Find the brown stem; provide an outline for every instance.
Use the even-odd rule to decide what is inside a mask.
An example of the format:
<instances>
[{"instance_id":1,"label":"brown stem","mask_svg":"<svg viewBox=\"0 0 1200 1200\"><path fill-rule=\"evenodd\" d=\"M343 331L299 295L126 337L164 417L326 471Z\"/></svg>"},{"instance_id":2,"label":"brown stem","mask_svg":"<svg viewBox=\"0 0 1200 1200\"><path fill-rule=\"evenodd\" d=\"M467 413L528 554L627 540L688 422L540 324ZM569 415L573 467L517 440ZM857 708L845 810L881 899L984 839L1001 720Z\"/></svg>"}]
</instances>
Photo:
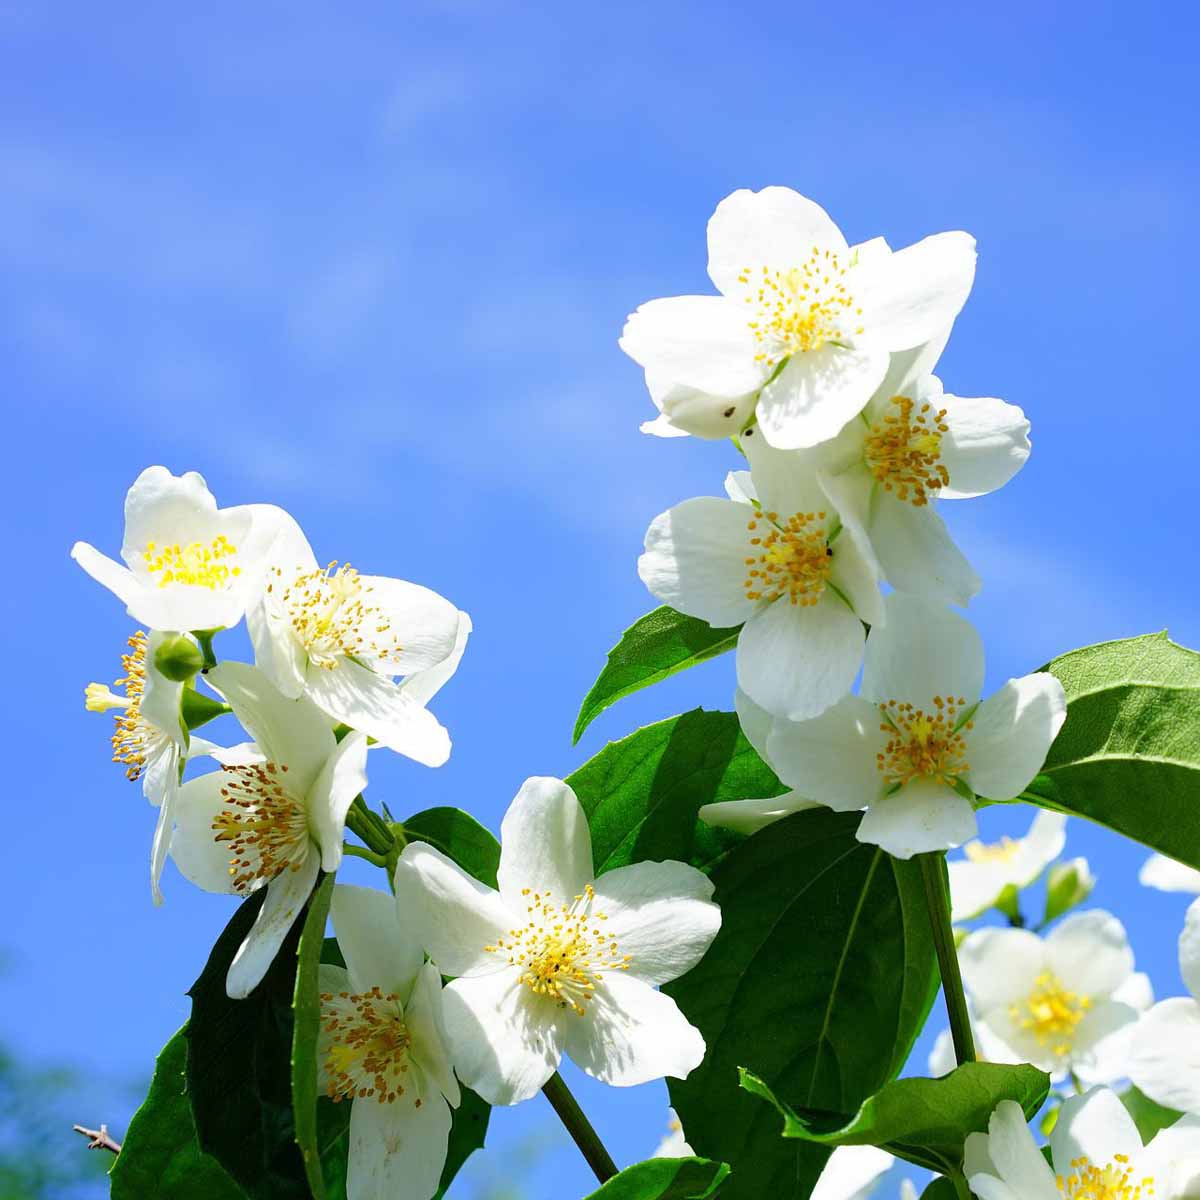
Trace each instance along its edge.
<instances>
[{"instance_id":1,"label":"brown stem","mask_svg":"<svg viewBox=\"0 0 1200 1200\"><path fill-rule=\"evenodd\" d=\"M99 1129L91 1129L75 1123L72 1128L76 1132L88 1138L88 1149L101 1149L109 1151L115 1155L121 1152L121 1144L111 1137L105 1124L101 1124Z\"/></svg>"}]
</instances>

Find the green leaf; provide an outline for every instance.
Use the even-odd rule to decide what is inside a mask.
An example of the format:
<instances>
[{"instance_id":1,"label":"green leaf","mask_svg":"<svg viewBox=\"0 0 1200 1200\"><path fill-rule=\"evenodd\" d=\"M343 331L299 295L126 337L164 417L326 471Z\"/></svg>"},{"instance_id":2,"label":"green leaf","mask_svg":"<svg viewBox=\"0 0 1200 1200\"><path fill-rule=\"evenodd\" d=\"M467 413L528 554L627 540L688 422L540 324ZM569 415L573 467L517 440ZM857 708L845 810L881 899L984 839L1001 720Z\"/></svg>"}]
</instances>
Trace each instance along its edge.
<instances>
[{"instance_id":1,"label":"green leaf","mask_svg":"<svg viewBox=\"0 0 1200 1200\"><path fill-rule=\"evenodd\" d=\"M573 743L577 742L592 720L617 700L683 670L734 648L741 627L713 628L705 622L663 606L641 618L623 634L620 643L609 652L606 666L584 700L574 728Z\"/></svg>"},{"instance_id":2,"label":"green leaf","mask_svg":"<svg viewBox=\"0 0 1200 1200\"><path fill-rule=\"evenodd\" d=\"M921 1200L960 1200L966 1192L960 1192L952 1179L945 1177L939 1177L934 1179L929 1183L921 1194Z\"/></svg>"},{"instance_id":3,"label":"green leaf","mask_svg":"<svg viewBox=\"0 0 1200 1200\"><path fill-rule=\"evenodd\" d=\"M1190 865L1200 868L1200 654L1171 642L1165 632L1087 647L1057 658L1045 668L1062 680L1068 700L1068 716L1042 771L1023 795L1053 810L1083 816Z\"/></svg>"},{"instance_id":4,"label":"green leaf","mask_svg":"<svg viewBox=\"0 0 1200 1200\"><path fill-rule=\"evenodd\" d=\"M729 1200L806 1200L830 1152L823 1146L779 1138L777 1117L738 1086L738 1067L747 1066L788 1104L850 1113L900 1071L934 1001L938 978L919 864L894 859L855 838L860 816L821 809L798 813L756 833L731 852L712 872L723 927L703 960L691 973L663 988L704 1036L709 1053L686 1081L669 1080L670 1093L690 1145L711 1159L728 1162L734 1172L722 1195Z\"/></svg>"},{"instance_id":5,"label":"green leaf","mask_svg":"<svg viewBox=\"0 0 1200 1200\"><path fill-rule=\"evenodd\" d=\"M775 796L786 790L742 735L736 714L695 710L646 727L604 749L567 778L588 816L596 874L643 860L711 861L742 839L723 837L696 819L700 807L711 802Z\"/></svg>"},{"instance_id":6,"label":"green leaf","mask_svg":"<svg viewBox=\"0 0 1200 1200\"><path fill-rule=\"evenodd\" d=\"M229 965L260 910L267 890L263 887L242 903L215 944L204 969L191 990L192 1012L187 1028L187 1086L201 1149L214 1156L252 1200L308 1200L310 1192L295 1135L291 1088L292 1002L302 921L296 921L261 983L245 1000L232 1000L226 996L225 981Z\"/></svg>"},{"instance_id":7,"label":"green leaf","mask_svg":"<svg viewBox=\"0 0 1200 1200\"><path fill-rule=\"evenodd\" d=\"M748 1070L740 1072L742 1087L774 1105L784 1119L783 1136L828 1146L869 1145L880 1147L910 1162L944 1174L961 1171L964 1141L971 1132L985 1131L996 1106L1005 1099L1018 1102L1030 1120L1044 1104L1050 1089L1050 1076L1032 1066L968 1062L939 1079L907 1078L893 1081L865 1101L852 1118L809 1110L797 1111L778 1100L770 1088Z\"/></svg>"},{"instance_id":8,"label":"green leaf","mask_svg":"<svg viewBox=\"0 0 1200 1200\"><path fill-rule=\"evenodd\" d=\"M636 1164L622 1171L589 1195L585 1200L704 1200L715 1195L730 1172L728 1165L699 1158L690 1157L653 1159Z\"/></svg>"},{"instance_id":9,"label":"green leaf","mask_svg":"<svg viewBox=\"0 0 1200 1200\"><path fill-rule=\"evenodd\" d=\"M1123 1104L1133 1118L1143 1142L1147 1143L1160 1131L1171 1126L1182 1117L1182 1113L1163 1106L1154 1101L1139 1090L1136 1086L1131 1085L1118 1095Z\"/></svg>"},{"instance_id":10,"label":"green leaf","mask_svg":"<svg viewBox=\"0 0 1200 1200\"><path fill-rule=\"evenodd\" d=\"M441 1200L460 1169L474 1151L483 1148L492 1107L464 1085L461 1089L462 1097L459 1107L453 1111L446 1162L434 1200Z\"/></svg>"},{"instance_id":11,"label":"green leaf","mask_svg":"<svg viewBox=\"0 0 1200 1200\"><path fill-rule=\"evenodd\" d=\"M149 1092L130 1124L120 1152L109 1171L112 1200L143 1200L150 1196L169 1196L176 1200L244 1200L244 1194L215 1159L200 1151L185 1085L187 1043L183 1029L177 1032L160 1052Z\"/></svg>"},{"instance_id":12,"label":"green leaf","mask_svg":"<svg viewBox=\"0 0 1200 1200\"><path fill-rule=\"evenodd\" d=\"M475 878L493 888L497 886L497 871L499 863L500 845L494 835L467 812L453 807L435 807L416 814L403 822L403 832L408 839L425 841L444 853Z\"/></svg>"},{"instance_id":13,"label":"green leaf","mask_svg":"<svg viewBox=\"0 0 1200 1200\"><path fill-rule=\"evenodd\" d=\"M293 1108L297 1143L300 1149L306 1174L315 1200L327 1200L318 1133L317 1103L319 1088L318 1038L320 1022L319 970L335 876L330 874L324 877L311 898L299 941L293 1000L293 1027L291 1063Z\"/></svg>"}]
</instances>

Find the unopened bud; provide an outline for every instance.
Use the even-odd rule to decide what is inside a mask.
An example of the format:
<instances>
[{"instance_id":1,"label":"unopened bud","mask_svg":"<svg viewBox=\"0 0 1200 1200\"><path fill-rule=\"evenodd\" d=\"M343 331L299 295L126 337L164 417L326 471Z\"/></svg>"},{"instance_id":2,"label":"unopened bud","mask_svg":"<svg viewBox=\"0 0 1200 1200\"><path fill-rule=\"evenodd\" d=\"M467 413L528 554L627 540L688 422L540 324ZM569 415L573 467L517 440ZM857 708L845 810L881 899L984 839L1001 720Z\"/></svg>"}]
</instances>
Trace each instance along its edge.
<instances>
[{"instance_id":1,"label":"unopened bud","mask_svg":"<svg viewBox=\"0 0 1200 1200\"><path fill-rule=\"evenodd\" d=\"M1079 857L1070 861L1056 864L1049 870L1047 878L1047 890L1044 923L1050 922L1088 899L1094 888L1096 880L1091 872L1086 858Z\"/></svg>"},{"instance_id":2,"label":"unopened bud","mask_svg":"<svg viewBox=\"0 0 1200 1200\"><path fill-rule=\"evenodd\" d=\"M166 637L159 643L154 653L154 667L166 679L176 682L187 682L204 666L204 659L200 649L194 640L184 634L174 634Z\"/></svg>"}]
</instances>

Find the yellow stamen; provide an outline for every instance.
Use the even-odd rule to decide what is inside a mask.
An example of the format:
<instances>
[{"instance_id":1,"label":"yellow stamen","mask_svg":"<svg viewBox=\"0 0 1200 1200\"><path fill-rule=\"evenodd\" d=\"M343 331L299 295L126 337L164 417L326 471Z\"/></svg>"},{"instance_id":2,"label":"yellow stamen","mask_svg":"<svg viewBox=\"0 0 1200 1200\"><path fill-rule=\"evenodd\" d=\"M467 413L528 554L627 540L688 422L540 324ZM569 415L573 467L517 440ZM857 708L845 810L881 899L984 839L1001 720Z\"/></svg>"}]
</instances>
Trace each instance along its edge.
<instances>
[{"instance_id":1,"label":"yellow stamen","mask_svg":"<svg viewBox=\"0 0 1200 1200\"><path fill-rule=\"evenodd\" d=\"M378 986L365 993L322 993L320 998L326 1094L334 1101L372 1097L376 1102L392 1103L404 1095L411 1035L405 1023L398 995L394 993L384 994ZM414 1104L419 1108L422 1101L418 1096Z\"/></svg>"},{"instance_id":2,"label":"yellow stamen","mask_svg":"<svg viewBox=\"0 0 1200 1200\"><path fill-rule=\"evenodd\" d=\"M1072 1160L1069 1175L1058 1175L1056 1179L1057 1189L1064 1200L1149 1200L1154 1194L1154 1179L1150 1176L1135 1177L1127 1155L1118 1154L1104 1167L1094 1166L1089 1158L1083 1157Z\"/></svg>"},{"instance_id":3,"label":"yellow stamen","mask_svg":"<svg viewBox=\"0 0 1200 1200\"><path fill-rule=\"evenodd\" d=\"M1038 976L1033 989L1023 1003L1010 1005L1009 1016L1020 1028L1033 1034L1039 1045L1048 1047L1056 1057L1064 1057L1070 1053L1077 1027L1092 1007L1092 997L1068 990L1052 972L1046 971Z\"/></svg>"},{"instance_id":4,"label":"yellow stamen","mask_svg":"<svg viewBox=\"0 0 1200 1200\"><path fill-rule=\"evenodd\" d=\"M919 507L927 504L931 495L950 484L949 470L940 461L941 437L950 430L945 422L946 410L934 411L927 401L917 409L913 399L895 395L889 403L895 411L889 411L873 424L865 445L865 460L873 476L887 491L894 492L897 498Z\"/></svg>"},{"instance_id":5,"label":"yellow stamen","mask_svg":"<svg viewBox=\"0 0 1200 1200\"><path fill-rule=\"evenodd\" d=\"M229 873L234 890L243 894L286 869L299 870L306 860L310 838L304 805L286 788L287 766L268 763L222 767L227 782L219 789L223 804L212 823L215 841L230 843Z\"/></svg>"},{"instance_id":6,"label":"yellow stamen","mask_svg":"<svg viewBox=\"0 0 1200 1200\"><path fill-rule=\"evenodd\" d=\"M811 606L816 604L824 592L832 567L832 551L829 546L825 512L796 513L783 520L774 512L757 515L748 522L750 552L744 561L748 570L744 584L746 599L753 601L764 599L772 602L787 594L792 605Z\"/></svg>"},{"instance_id":7,"label":"yellow stamen","mask_svg":"<svg viewBox=\"0 0 1200 1200\"><path fill-rule=\"evenodd\" d=\"M219 535L206 544L199 541L161 546L152 541L147 543L143 553L145 567L152 576L157 576L157 587L162 588L172 585L203 587L214 591L223 589L241 574L241 568L236 565L237 548L228 542L224 535Z\"/></svg>"},{"instance_id":8,"label":"yellow stamen","mask_svg":"<svg viewBox=\"0 0 1200 1200\"><path fill-rule=\"evenodd\" d=\"M978 863L998 863L1011 861L1018 853L1021 847L1021 841L1005 836L998 842L991 844L985 844L979 841L970 842L964 847L964 852L968 860Z\"/></svg>"},{"instance_id":9,"label":"yellow stamen","mask_svg":"<svg viewBox=\"0 0 1200 1200\"><path fill-rule=\"evenodd\" d=\"M883 752L877 754L877 765L887 786L901 786L916 778L924 778L951 785L968 771L969 765L965 759L966 743L962 731L974 727L970 721L957 728L966 701L962 698L934 696L931 714L908 703L890 700L879 706L884 719L880 726L881 731L890 735Z\"/></svg>"}]
</instances>

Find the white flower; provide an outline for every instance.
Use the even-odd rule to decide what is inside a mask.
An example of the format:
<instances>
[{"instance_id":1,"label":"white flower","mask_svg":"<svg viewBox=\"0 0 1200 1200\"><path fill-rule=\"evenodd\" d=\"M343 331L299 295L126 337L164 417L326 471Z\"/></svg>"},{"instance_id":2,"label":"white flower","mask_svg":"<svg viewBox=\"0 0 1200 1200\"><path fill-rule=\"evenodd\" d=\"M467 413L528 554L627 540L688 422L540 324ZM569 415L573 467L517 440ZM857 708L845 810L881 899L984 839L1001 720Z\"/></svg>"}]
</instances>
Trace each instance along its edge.
<instances>
[{"instance_id":1,"label":"white flower","mask_svg":"<svg viewBox=\"0 0 1200 1200\"><path fill-rule=\"evenodd\" d=\"M445 991L446 1026L459 1078L492 1104L513 1104L532 1096L552 1076L565 1052L586 1072L613 1085L631 1085L667 1075L683 1078L704 1058L704 1039L657 986L689 971L704 954L720 926L720 910L711 902L712 884L702 873L680 862L641 862L606 873L594 883L590 836L584 814L571 788L555 778L527 779L503 820L498 892L482 885L429 845L410 843L401 856L394 880L399 901L422 914L429 953L443 972L456 977Z\"/></svg>"},{"instance_id":2,"label":"white flower","mask_svg":"<svg viewBox=\"0 0 1200 1200\"><path fill-rule=\"evenodd\" d=\"M269 505L245 505L219 510L202 476L193 471L177 477L162 466L144 469L130 488L125 499L125 528L121 555L124 567L85 542L76 542L70 554L86 572L125 603L130 616L153 629L163 631L207 630L234 626L241 619L249 598L260 585L266 554L281 528L291 520L282 510Z\"/></svg>"},{"instance_id":3,"label":"white flower","mask_svg":"<svg viewBox=\"0 0 1200 1200\"><path fill-rule=\"evenodd\" d=\"M709 273L721 296L675 296L645 303L628 319L619 344L646 371L648 385L670 428L651 427L653 432L688 432L711 438L740 433L754 411L768 442L782 449L807 448L833 437L866 403L887 373L891 352L911 349L947 332L969 294L975 270L975 240L963 232L939 234L893 254L880 238L851 249L830 217L816 204L786 187L769 187L757 193L739 189L719 204L708 225Z\"/></svg>"},{"instance_id":4,"label":"white flower","mask_svg":"<svg viewBox=\"0 0 1200 1200\"><path fill-rule=\"evenodd\" d=\"M1053 1165L1048 1164L1035 1143L1019 1104L1004 1100L991 1116L988 1133L971 1133L965 1143L965 1173L972 1191L982 1200L1192 1200L1200 1191L1200 1120L1188 1117L1161 1131L1144 1147L1133 1120L1116 1095L1106 1088L1096 1088L1065 1101L1049 1139Z\"/></svg>"},{"instance_id":5,"label":"white flower","mask_svg":"<svg viewBox=\"0 0 1200 1200\"><path fill-rule=\"evenodd\" d=\"M1107 912L1093 910L1068 916L1044 938L1024 929L987 928L970 933L959 949L963 980L979 1024L991 1038L986 1051L993 1061L1029 1062L1061 1079L1069 1072L1090 1083L1107 1083L1126 1076L1129 1039L1140 1011L1153 1002L1147 977L1134 973L1134 957L1121 922Z\"/></svg>"},{"instance_id":6,"label":"white flower","mask_svg":"<svg viewBox=\"0 0 1200 1200\"><path fill-rule=\"evenodd\" d=\"M860 695L847 696L817 719L801 722L776 720L768 742L769 758L783 781L804 795L841 812L867 808L858 832L858 840L876 844L900 858L961 845L977 832L972 794L999 801L1016 797L1036 775L1066 715L1065 694L1059 680L1045 672L1013 679L981 704L984 661L980 636L964 618L919 598L891 592L885 601L886 619L868 638Z\"/></svg>"},{"instance_id":7,"label":"white flower","mask_svg":"<svg viewBox=\"0 0 1200 1200\"><path fill-rule=\"evenodd\" d=\"M953 921L958 922L970 919L992 907L1009 886L1019 891L1032 885L1061 853L1065 845L1066 816L1041 810L1035 817L1025 838L1004 838L989 845L975 839L965 845L963 859L948 862Z\"/></svg>"},{"instance_id":8,"label":"white flower","mask_svg":"<svg viewBox=\"0 0 1200 1200\"><path fill-rule=\"evenodd\" d=\"M349 565L320 567L303 533L293 523L274 545L264 587L246 616L258 666L286 697L306 696L335 721L344 723L398 752L432 767L446 762L450 752L450 736L424 705L456 668L471 628L470 619L437 593L415 584L385 577L361 575ZM398 675L408 676L408 688L393 679Z\"/></svg>"},{"instance_id":9,"label":"white flower","mask_svg":"<svg viewBox=\"0 0 1200 1200\"><path fill-rule=\"evenodd\" d=\"M1200 871L1161 854L1150 855L1143 865L1139 873L1139 881L1142 885L1166 892L1200 893Z\"/></svg>"},{"instance_id":10,"label":"white flower","mask_svg":"<svg viewBox=\"0 0 1200 1200\"><path fill-rule=\"evenodd\" d=\"M337 885L333 893L330 918L347 967L320 965L321 1032L318 1049L323 1087L333 1100L351 1102L346 1195L349 1200L429 1200L437 1190L446 1159L452 1107L460 1104L460 1090L452 1070L442 1027L442 979L435 966L425 963L422 941L411 924L411 914L398 912L394 898L370 889Z\"/></svg>"},{"instance_id":11,"label":"white flower","mask_svg":"<svg viewBox=\"0 0 1200 1200\"><path fill-rule=\"evenodd\" d=\"M247 895L263 886L268 890L254 925L231 963L226 989L231 998L244 998L258 984L307 899L320 869L335 872L341 863L346 810L366 785L366 735L351 731L338 744L324 714L306 699L290 700L279 693L259 670L242 663L226 662L209 671L206 679L224 696L262 754L227 757L222 769L192 779L180 789L170 854L185 877L207 891Z\"/></svg>"},{"instance_id":12,"label":"white flower","mask_svg":"<svg viewBox=\"0 0 1200 1200\"><path fill-rule=\"evenodd\" d=\"M751 434L744 439L753 475L732 474L725 484L731 499L704 497L688 500L657 517L648 529L638 571L647 588L662 602L717 627L745 624L738 638L736 661L738 684L754 702L772 714L799 720L818 715L846 695L861 664L865 636L863 621L874 624L884 617L877 578L851 531L843 528L817 482L815 463L800 455L775 451Z\"/></svg>"},{"instance_id":13,"label":"white flower","mask_svg":"<svg viewBox=\"0 0 1200 1200\"><path fill-rule=\"evenodd\" d=\"M653 1158L678 1158L694 1156L694 1149L687 1143L681 1122L673 1109L668 1109L668 1132L651 1156Z\"/></svg>"},{"instance_id":14,"label":"white flower","mask_svg":"<svg viewBox=\"0 0 1200 1200\"><path fill-rule=\"evenodd\" d=\"M1179 960L1181 975L1192 996L1172 998L1157 1004L1143 1016L1133 1034L1128 1073L1133 1082L1151 1098L1168 1107L1200 1114L1200 899L1189 908L1179 943Z\"/></svg>"},{"instance_id":15,"label":"white flower","mask_svg":"<svg viewBox=\"0 0 1200 1200\"><path fill-rule=\"evenodd\" d=\"M836 438L822 448L821 485L843 521L869 546L880 574L898 590L965 606L980 587L980 580L953 541L933 501L976 497L998 489L1018 471L1030 454L1029 424L1020 408L993 398L966 398L945 394L939 381L925 372L945 339L892 358L892 368L857 420L850 421Z\"/></svg>"},{"instance_id":16,"label":"white flower","mask_svg":"<svg viewBox=\"0 0 1200 1200\"><path fill-rule=\"evenodd\" d=\"M872 1194L883 1176L893 1166L894 1158L890 1153L873 1146L847 1146L834 1149L811 1193L810 1200L864 1200Z\"/></svg>"}]
</instances>

